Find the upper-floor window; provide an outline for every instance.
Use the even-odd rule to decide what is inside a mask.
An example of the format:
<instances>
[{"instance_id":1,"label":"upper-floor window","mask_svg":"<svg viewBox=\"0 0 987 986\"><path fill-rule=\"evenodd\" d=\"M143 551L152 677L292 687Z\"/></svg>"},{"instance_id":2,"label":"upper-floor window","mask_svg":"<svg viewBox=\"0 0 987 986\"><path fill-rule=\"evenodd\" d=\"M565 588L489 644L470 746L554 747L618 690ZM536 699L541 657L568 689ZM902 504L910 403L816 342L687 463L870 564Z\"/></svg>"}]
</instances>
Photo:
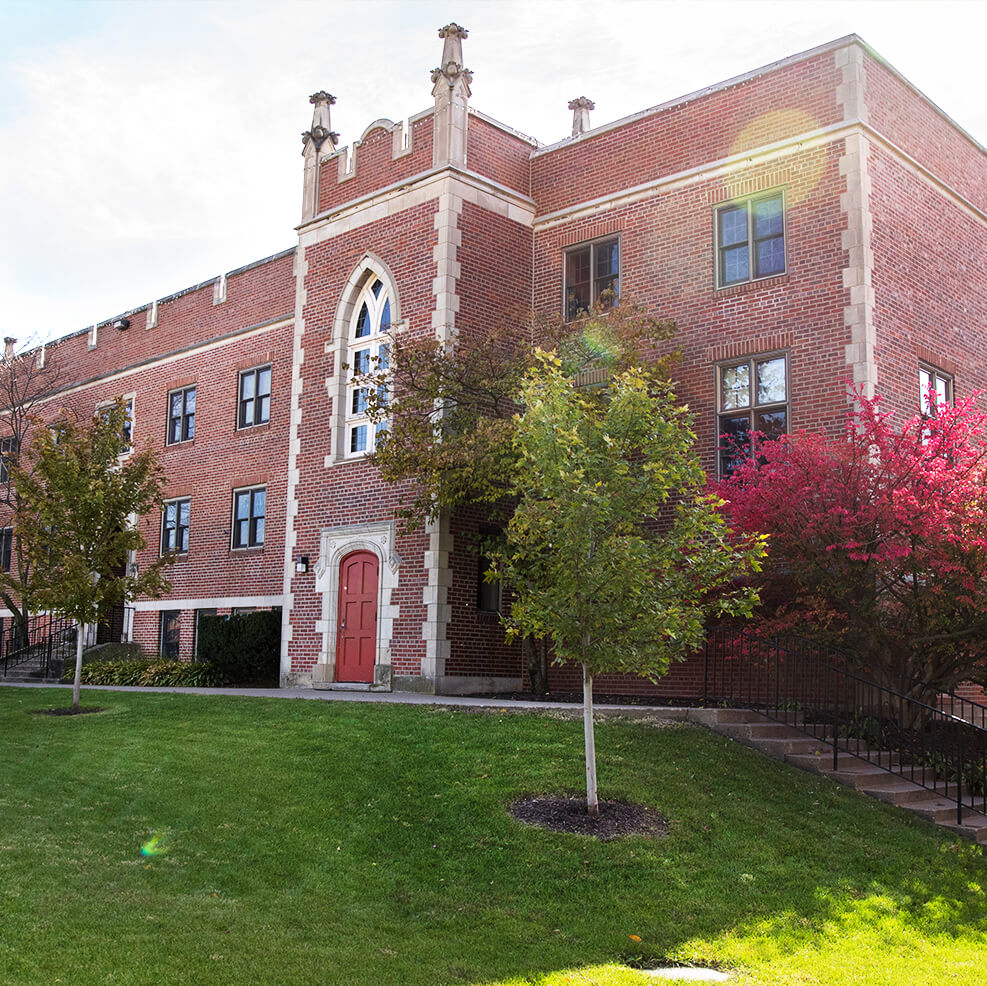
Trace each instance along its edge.
<instances>
[{"instance_id":1,"label":"upper-floor window","mask_svg":"<svg viewBox=\"0 0 987 986\"><path fill-rule=\"evenodd\" d=\"M176 444L194 439L196 387L192 386L170 392L168 396L168 419L167 444Z\"/></svg>"},{"instance_id":2,"label":"upper-floor window","mask_svg":"<svg viewBox=\"0 0 987 986\"><path fill-rule=\"evenodd\" d=\"M608 307L616 303L619 295L619 239L614 238L590 243L566 251L564 277L565 319L570 320L598 305Z\"/></svg>"},{"instance_id":3,"label":"upper-floor window","mask_svg":"<svg viewBox=\"0 0 987 986\"><path fill-rule=\"evenodd\" d=\"M716 210L717 282L720 287L781 274L786 270L784 208L783 195L779 192L723 206Z\"/></svg>"},{"instance_id":4,"label":"upper-floor window","mask_svg":"<svg viewBox=\"0 0 987 986\"><path fill-rule=\"evenodd\" d=\"M232 548L260 547L264 544L266 507L266 488L262 486L246 489L234 490L233 495L233 515Z\"/></svg>"},{"instance_id":5,"label":"upper-floor window","mask_svg":"<svg viewBox=\"0 0 987 986\"><path fill-rule=\"evenodd\" d=\"M190 512L190 498L185 498L166 502L163 509L161 547L161 554L176 553L183 554L188 552L189 546Z\"/></svg>"},{"instance_id":6,"label":"upper-floor window","mask_svg":"<svg viewBox=\"0 0 987 986\"><path fill-rule=\"evenodd\" d=\"M266 365L243 371L239 374L239 386L237 428L244 428L267 423L270 417L271 381L271 365Z\"/></svg>"},{"instance_id":7,"label":"upper-floor window","mask_svg":"<svg viewBox=\"0 0 987 986\"><path fill-rule=\"evenodd\" d=\"M10 466L15 463L18 450L18 444L16 436L7 436L0 440L0 485L9 486L10 480Z\"/></svg>"},{"instance_id":8,"label":"upper-floor window","mask_svg":"<svg viewBox=\"0 0 987 986\"><path fill-rule=\"evenodd\" d=\"M13 532L13 528L8 526L0 529L0 568L4 572L10 572L12 563Z\"/></svg>"},{"instance_id":9,"label":"upper-floor window","mask_svg":"<svg viewBox=\"0 0 987 986\"><path fill-rule=\"evenodd\" d=\"M932 367L920 365L919 370L919 390L920 406L923 416L930 416L935 414L936 405L948 405L952 403L953 397L953 378Z\"/></svg>"},{"instance_id":10,"label":"upper-floor window","mask_svg":"<svg viewBox=\"0 0 987 986\"><path fill-rule=\"evenodd\" d=\"M350 456L372 453L386 431L386 423L372 421L369 416L371 393L364 374L380 375L387 372L390 350L391 302L387 291L379 277L371 277L361 292L354 307L355 315L350 327L346 362L349 368L345 410L346 416L345 453ZM387 402L386 386L380 385L376 392L376 402L379 406Z\"/></svg>"},{"instance_id":11,"label":"upper-floor window","mask_svg":"<svg viewBox=\"0 0 987 986\"><path fill-rule=\"evenodd\" d=\"M789 427L789 396L787 358L783 353L721 364L717 369L717 416L719 443L719 472L721 477L729 476L737 466L749 456L755 436L765 439L774 439L787 432Z\"/></svg>"},{"instance_id":12,"label":"upper-floor window","mask_svg":"<svg viewBox=\"0 0 987 986\"><path fill-rule=\"evenodd\" d=\"M129 453L132 448L133 444L134 410L134 398L131 396L126 398L122 398L125 415L123 423L122 435L126 446L124 454ZM97 412L104 422L108 419L111 408L111 404L108 403L98 407Z\"/></svg>"}]
</instances>

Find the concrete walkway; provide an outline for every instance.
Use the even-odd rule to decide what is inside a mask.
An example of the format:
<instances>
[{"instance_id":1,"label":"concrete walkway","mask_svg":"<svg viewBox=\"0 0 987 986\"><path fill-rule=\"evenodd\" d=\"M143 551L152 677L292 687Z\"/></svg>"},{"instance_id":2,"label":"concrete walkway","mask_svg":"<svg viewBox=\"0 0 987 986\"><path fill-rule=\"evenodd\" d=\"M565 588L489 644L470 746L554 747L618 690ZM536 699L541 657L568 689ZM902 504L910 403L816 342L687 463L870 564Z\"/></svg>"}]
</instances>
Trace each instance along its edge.
<instances>
[{"instance_id":1,"label":"concrete walkway","mask_svg":"<svg viewBox=\"0 0 987 986\"><path fill-rule=\"evenodd\" d=\"M456 709L476 709L495 708L507 711L536 711L581 714L582 706L576 703L548 702L500 699L493 697L471 697L451 695L438 695L409 692L375 692L348 690L318 690L298 687L286 688L199 688L177 687L111 686L84 685L82 689L83 700L86 694L97 692L171 693L178 694L251 698L255 697L340 702L357 702L439 706ZM594 713L615 714L638 718L660 718L679 721L694 718L693 714L704 710L689 708L655 706L594 704ZM42 688L71 690L71 684L54 684L0 681L2 687L35 689Z\"/></svg>"}]
</instances>

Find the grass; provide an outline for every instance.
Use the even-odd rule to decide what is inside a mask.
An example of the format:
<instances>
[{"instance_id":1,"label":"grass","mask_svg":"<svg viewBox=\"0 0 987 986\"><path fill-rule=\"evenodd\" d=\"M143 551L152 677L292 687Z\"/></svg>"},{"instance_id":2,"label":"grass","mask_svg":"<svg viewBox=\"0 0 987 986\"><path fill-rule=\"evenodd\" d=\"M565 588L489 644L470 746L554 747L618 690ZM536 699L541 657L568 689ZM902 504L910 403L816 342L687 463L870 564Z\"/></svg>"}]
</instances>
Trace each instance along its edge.
<instances>
[{"instance_id":1,"label":"grass","mask_svg":"<svg viewBox=\"0 0 987 986\"><path fill-rule=\"evenodd\" d=\"M662 840L632 838L606 843L518 826L505 811L509 801L525 793L579 791L583 769L580 725L557 717L456 713L432 708L136 693L84 693L84 703L106 706L104 714L55 718L27 714L68 700L65 692L0 688L0 980L5 984L253 984L543 986L635 986L656 981L634 970L667 958L735 969L737 984L981 984L987 953L986 863L980 849L821 779L783 767L705 731L606 721L597 727L601 795L650 803L671 818L671 834Z\"/></svg>"}]
</instances>

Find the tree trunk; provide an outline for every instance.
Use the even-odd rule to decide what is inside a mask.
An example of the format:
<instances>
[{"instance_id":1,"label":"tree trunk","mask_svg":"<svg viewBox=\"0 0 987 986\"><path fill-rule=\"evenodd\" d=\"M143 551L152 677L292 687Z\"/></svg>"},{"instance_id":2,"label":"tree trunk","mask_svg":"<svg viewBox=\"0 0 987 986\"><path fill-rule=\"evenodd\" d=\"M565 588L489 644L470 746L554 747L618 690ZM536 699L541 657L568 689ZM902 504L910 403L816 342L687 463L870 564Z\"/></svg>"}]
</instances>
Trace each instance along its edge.
<instances>
[{"instance_id":1,"label":"tree trunk","mask_svg":"<svg viewBox=\"0 0 987 986\"><path fill-rule=\"evenodd\" d=\"M532 692L536 694L548 694L548 648L546 639L527 634L522 640L522 649L526 662Z\"/></svg>"},{"instance_id":2,"label":"tree trunk","mask_svg":"<svg viewBox=\"0 0 987 986\"><path fill-rule=\"evenodd\" d=\"M78 714L80 706L81 674L84 644L84 625L78 622L77 627L76 656L75 671L73 687L73 712Z\"/></svg>"},{"instance_id":3,"label":"tree trunk","mask_svg":"<svg viewBox=\"0 0 987 986\"><path fill-rule=\"evenodd\" d=\"M593 709L593 678L588 665L583 663L583 707L587 794L587 811L589 815L598 816L599 812L597 789Z\"/></svg>"}]
</instances>

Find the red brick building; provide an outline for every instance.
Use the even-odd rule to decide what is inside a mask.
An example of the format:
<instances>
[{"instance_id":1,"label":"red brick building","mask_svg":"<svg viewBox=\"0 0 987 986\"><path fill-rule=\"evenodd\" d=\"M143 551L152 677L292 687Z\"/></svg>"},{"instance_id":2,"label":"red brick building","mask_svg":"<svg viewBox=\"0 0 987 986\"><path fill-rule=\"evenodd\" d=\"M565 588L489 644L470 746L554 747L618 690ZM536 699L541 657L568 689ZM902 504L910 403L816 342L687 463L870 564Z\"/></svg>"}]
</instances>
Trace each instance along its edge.
<instances>
[{"instance_id":1,"label":"red brick building","mask_svg":"<svg viewBox=\"0 0 987 986\"><path fill-rule=\"evenodd\" d=\"M375 440L360 394L343 369L379 357L391 332L459 341L517 304L550 313L609 289L679 323L677 391L694 412L706 467L716 472L718 434L832 427L843 419L848 379L905 412L918 408L921 378L962 394L987 386L987 152L855 36L844 38L595 129L589 127L590 100L573 100L573 137L545 147L470 105L470 72L463 67L463 29L444 27L442 65L432 73L432 105L404 122L376 119L350 148L337 147L327 92L313 95L314 119L304 143L303 211L297 247L52 343L43 356L73 375L61 401L83 412L119 394L133 401L135 441L155 445L167 470L169 503L164 516L144 518L149 556L168 546L180 550L168 598L135 601L131 635L148 649L194 650L197 613L280 606L283 614L282 681L289 683L465 692L518 687L523 676L520 652L505 645L490 594L478 592L478 558L469 549L477 518L443 518L421 533L403 534L392 518L397 496L363 460ZM694 671L683 665L660 685L667 694L685 695L696 687ZM617 687L603 675L598 691Z\"/></svg>"}]
</instances>

